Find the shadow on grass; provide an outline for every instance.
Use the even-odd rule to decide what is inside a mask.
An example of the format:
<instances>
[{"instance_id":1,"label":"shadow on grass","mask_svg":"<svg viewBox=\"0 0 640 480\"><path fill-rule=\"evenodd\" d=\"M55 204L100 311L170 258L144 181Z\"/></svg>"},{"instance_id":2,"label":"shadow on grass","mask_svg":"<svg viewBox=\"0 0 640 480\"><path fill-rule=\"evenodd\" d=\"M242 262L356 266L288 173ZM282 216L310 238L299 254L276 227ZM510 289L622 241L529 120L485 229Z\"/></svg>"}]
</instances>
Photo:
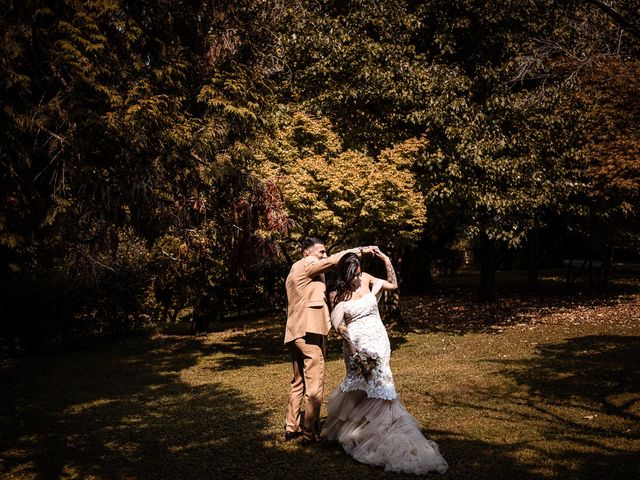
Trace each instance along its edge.
<instances>
[{"instance_id":1,"label":"shadow on grass","mask_svg":"<svg viewBox=\"0 0 640 480\"><path fill-rule=\"evenodd\" d=\"M438 443L448 462L450 470L445 478L450 480L465 479L482 480L513 479L524 480L557 479L575 480L582 479L627 479L632 480L638 478L637 453L612 449L599 449L598 452L571 450L561 450L550 454L544 461L531 460L538 455L547 455L548 450L536 451L536 447L526 443L517 443L508 445L463 438L445 433L439 433Z\"/></svg>"},{"instance_id":2,"label":"shadow on grass","mask_svg":"<svg viewBox=\"0 0 640 480\"><path fill-rule=\"evenodd\" d=\"M558 344L542 345L538 347L537 356L531 361L525 362L519 361L505 362L504 375L513 379L520 385L525 386L533 396L558 404L572 404L578 400L587 405L591 405L599 412L626 420L640 421L640 336L608 336L587 336L568 339ZM635 435L640 439L640 430L636 429Z\"/></svg>"},{"instance_id":3,"label":"shadow on grass","mask_svg":"<svg viewBox=\"0 0 640 480\"><path fill-rule=\"evenodd\" d=\"M280 363L290 363L290 357L289 351L283 342L284 337L285 319L274 318L272 324L230 333L229 335L217 341L215 351L224 355L213 369L219 371L235 369L246 367L256 367ZM327 353L328 361L342 356L342 343L336 333L331 331L328 338ZM392 351L398 348L407 341L402 335L395 332L390 332L390 340Z\"/></svg>"},{"instance_id":4,"label":"shadow on grass","mask_svg":"<svg viewBox=\"0 0 640 480\"><path fill-rule=\"evenodd\" d=\"M174 479L225 478L269 479L292 478L407 478L355 463L337 448L308 450L282 443L280 425L273 426L273 412L281 416L279 399L268 405L256 403L243 389L243 385L227 386L215 374L184 381L181 376L204 371L193 368L200 358L218 347L195 339L137 339L86 351L16 359L0 367L0 476L12 478L89 478ZM426 431L437 441L451 468L445 479L637 478L639 459L633 443L638 441L638 356L640 337L586 337L541 346L532 360L494 362L507 385L511 381L512 389L473 388L456 399L447 399L438 406L463 412L473 409L482 412L482 426L493 425L494 431ZM591 421L574 414L580 409L597 416Z\"/></svg>"},{"instance_id":5,"label":"shadow on grass","mask_svg":"<svg viewBox=\"0 0 640 480\"><path fill-rule=\"evenodd\" d=\"M272 316L265 322L256 323L248 328L230 332L216 341L216 351L224 356L218 360L215 369L221 371L248 367L255 367L286 362L290 359L289 354L283 342L285 325L285 320L277 316Z\"/></svg>"},{"instance_id":6,"label":"shadow on grass","mask_svg":"<svg viewBox=\"0 0 640 480\"><path fill-rule=\"evenodd\" d=\"M238 388L231 388L209 376L192 385L181 381L179 372L187 371L210 348L197 341L154 340L121 342L116 346L89 351L25 358L5 363L0 370L0 430L0 475L4 478L68 478L199 479L223 478L280 479L289 475L298 478L308 477L310 472L322 478L335 478L350 461L330 450L318 449L309 450L283 443L270 424L270 408L256 403ZM353 478L381 478L381 472L358 465Z\"/></svg>"},{"instance_id":7,"label":"shadow on grass","mask_svg":"<svg viewBox=\"0 0 640 480\"><path fill-rule=\"evenodd\" d=\"M123 342L111 347L79 352L24 358L3 367L1 379L2 389L2 471L19 477L54 478L102 478L160 478L184 461L188 461L197 472L209 448L217 441L220 449L228 448L219 419L230 414L231 405L237 406L238 415L259 426L260 419L246 414L238 393L213 385L191 388L178 381L176 372L193 365L202 351L200 343L194 340L184 341L177 345L140 340Z\"/></svg>"},{"instance_id":8,"label":"shadow on grass","mask_svg":"<svg viewBox=\"0 0 640 480\"><path fill-rule=\"evenodd\" d=\"M452 462L453 478L560 478L564 479L601 478L634 479L640 476L640 429L639 425L640 401L640 336L587 336L569 339L557 344L540 345L534 358L526 360L490 362L497 364L505 385L517 385L512 388L478 388L464 393L459 399L440 402L442 408L478 412L483 419L479 438L485 437L487 428L493 441L489 442L448 432L437 432L441 449Z\"/></svg>"}]
</instances>

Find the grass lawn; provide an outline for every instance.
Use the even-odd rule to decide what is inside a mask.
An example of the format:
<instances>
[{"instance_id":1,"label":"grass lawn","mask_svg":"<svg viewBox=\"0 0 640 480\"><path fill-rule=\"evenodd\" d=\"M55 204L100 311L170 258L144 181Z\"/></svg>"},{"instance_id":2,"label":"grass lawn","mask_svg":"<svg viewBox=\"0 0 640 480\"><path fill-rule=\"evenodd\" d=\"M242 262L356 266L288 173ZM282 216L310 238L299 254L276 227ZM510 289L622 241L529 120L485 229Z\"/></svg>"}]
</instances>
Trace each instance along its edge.
<instances>
[{"instance_id":1,"label":"grass lawn","mask_svg":"<svg viewBox=\"0 0 640 480\"><path fill-rule=\"evenodd\" d=\"M296 442L283 442L283 419L291 368L282 343L284 320L282 315L249 322L220 332L194 337L162 335L105 343L82 350L4 360L0 369L0 477L5 478L75 478L162 479L237 478L260 479L301 478L412 478L356 463L335 446L305 449ZM634 292L600 298L507 300L481 308L455 297L437 294L406 298L403 307L412 329L392 332L392 367L400 396L407 409L421 421L425 435L437 442L451 469L444 479L548 479L640 478L640 294ZM329 391L341 382L343 367L337 339L332 335L326 383Z\"/></svg>"}]
</instances>

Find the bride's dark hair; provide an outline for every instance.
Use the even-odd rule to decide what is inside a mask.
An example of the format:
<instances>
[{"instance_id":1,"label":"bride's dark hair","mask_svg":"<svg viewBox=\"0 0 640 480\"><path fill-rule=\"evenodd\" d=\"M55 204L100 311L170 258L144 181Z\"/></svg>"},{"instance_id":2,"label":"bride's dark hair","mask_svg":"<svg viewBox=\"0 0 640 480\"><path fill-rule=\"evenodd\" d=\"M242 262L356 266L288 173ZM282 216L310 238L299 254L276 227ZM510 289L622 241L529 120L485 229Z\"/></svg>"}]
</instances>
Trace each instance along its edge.
<instances>
[{"instance_id":1,"label":"bride's dark hair","mask_svg":"<svg viewBox=\"0 0 640 480\"><path fill-rule=\"evenodd\" d=\"M351 297L351 291L349 285L356 276L356 273L360 264L358 257L355 253L348 253L341 257L337 266L334 281L335 296L333 297L332 306L334 306L341 301L346 300Z\"/></svg>"}]
</instances>

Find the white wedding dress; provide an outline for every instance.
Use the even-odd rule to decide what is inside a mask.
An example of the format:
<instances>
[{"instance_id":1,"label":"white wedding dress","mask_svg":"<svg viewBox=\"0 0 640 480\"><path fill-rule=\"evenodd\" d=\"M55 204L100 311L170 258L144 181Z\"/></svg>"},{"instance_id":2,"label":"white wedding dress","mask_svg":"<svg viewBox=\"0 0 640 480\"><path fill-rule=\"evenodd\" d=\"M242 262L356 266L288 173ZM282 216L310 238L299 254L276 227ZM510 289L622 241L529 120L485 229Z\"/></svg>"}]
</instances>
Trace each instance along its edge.
<instances>
[{"instance_id":1,"label":"white wedding dress","mask_svg":"<svg viewBox=\"0 0 640 480\"><path fill-rule=\"evenodd\" d=\"M338 303L331 315L335 326L340 323L343 317L349 319L347 325L349 336L356 349L378 358L377 364L367 377L358 372L350 358L345 354L347 373L341 385L333 391L328 401L328 417L321 435L329 440L337 440L348 454L358 461L369 465L382 466L388 471L421 474L432 472L444 473L449 469L435 442L426 439L422 434L418 422L403 406L398 399L389 363L391 350L387 333L379 314L376 294L384 282L377 279L371 292L358 299Z\"/></svg>"}]
</instances>

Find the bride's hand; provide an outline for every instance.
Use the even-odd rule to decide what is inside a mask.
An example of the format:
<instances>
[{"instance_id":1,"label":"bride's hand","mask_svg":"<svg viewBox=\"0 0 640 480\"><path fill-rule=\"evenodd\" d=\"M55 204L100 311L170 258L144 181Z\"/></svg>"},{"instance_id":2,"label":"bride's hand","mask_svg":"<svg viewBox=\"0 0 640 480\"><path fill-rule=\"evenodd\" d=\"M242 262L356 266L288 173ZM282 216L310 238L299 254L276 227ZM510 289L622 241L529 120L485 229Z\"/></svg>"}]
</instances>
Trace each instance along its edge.
<instances>
[{"instance_id":1,"label":"bride's hand","mask_svg":"<svg viewBox=\"0 0 640 480\"><path fill-rule=\"evenodd\" d=\"M364 247L360 247L362 254L371 254L375 256L375 251L379 248L376 246L368 246Z\"/></svg>"},{"instance_id":2,"label":"bride's hand","mask_svg":"<svg viewBox=\"0 0 640 480\"><path fill-rule=\"evenodd\" d=\"M379 258L380 258L384 260L385 259L389 257L383 253L380 249L376 247L374 251L374 255Z\"/></svg>"}]
</instances>

